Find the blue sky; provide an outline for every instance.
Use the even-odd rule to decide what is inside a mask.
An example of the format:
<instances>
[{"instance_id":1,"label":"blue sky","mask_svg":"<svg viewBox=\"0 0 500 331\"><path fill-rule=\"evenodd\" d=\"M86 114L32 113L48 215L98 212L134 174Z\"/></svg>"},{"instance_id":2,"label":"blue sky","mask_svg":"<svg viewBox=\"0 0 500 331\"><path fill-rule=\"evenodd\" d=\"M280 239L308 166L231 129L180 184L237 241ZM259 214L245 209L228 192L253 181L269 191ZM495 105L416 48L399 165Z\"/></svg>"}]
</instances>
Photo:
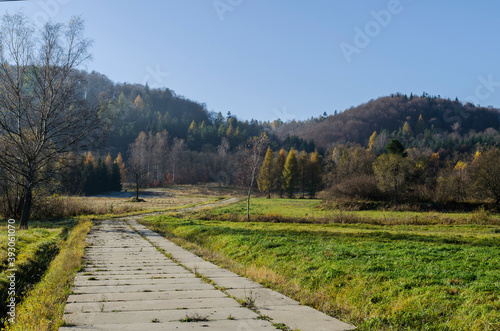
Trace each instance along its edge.
<instances>
[{"instance_id":1,"label":"blue sky","mask_svg":"<svg viewBox=\"0 0 500 331\"><path fill-rule=\"evenodd\" d=\"M208 110L230 112L243 119L273 120L279 117L284 120L304 119L324 113L330 114L394 92L440 95L484 105L500 106L500 19L500 3L492 1L441 0L386 0L382 1L322 0L301 1L289 0L108 0L34 0L0 4L2 12L23 9L26 15L38 22L49 20L64 22L74 15L80 15L86 20L86 35L95 41L92 51L94 60L87 65L87 69L101 72L116 82L146 83L153 87L167 87L192 100L206 103Z\"/></svg>"}]
</instances>

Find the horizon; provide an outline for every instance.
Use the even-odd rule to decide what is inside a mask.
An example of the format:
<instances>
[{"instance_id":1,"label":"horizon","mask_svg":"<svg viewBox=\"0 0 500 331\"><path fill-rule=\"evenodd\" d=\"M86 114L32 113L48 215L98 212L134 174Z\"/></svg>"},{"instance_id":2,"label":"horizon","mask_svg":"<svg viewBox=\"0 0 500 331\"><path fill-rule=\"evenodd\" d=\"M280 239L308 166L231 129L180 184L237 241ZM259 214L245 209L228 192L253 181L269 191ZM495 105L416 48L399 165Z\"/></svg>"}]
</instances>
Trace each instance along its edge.
<instances>
[{"instance_id":1,"label":"horizon","mask_svg":"<svg viewBox=\"0 0 500 331\"><path fill-rule=\"evenodd\" d=\"M330 115L368 102L373 99L398 93L420 95L424 93L487 107L500 105L500 71L495 61L500 49L493 41L500 24L494 17L500 5L482 2L478 5L461 1L452 3L428 4L423 1L398 0L378 1L366 4L340 3L276 3L216 0L205 2L187 3L179 1L155 2L138 5L132 1L80 2L75 0L1 1L2 12L20 10L39 24L47 21L66 22L74 15L81 16L86 22L85 35L95 42L92 52L94 60L83 69L104 74L115 83L148 84L153 88L167 88L191 100L207 105L207 110L224 113L230 112L243 120L271 121L279 118L283 121L304 120L326 113Z\"/></svg>"}]
</instances>

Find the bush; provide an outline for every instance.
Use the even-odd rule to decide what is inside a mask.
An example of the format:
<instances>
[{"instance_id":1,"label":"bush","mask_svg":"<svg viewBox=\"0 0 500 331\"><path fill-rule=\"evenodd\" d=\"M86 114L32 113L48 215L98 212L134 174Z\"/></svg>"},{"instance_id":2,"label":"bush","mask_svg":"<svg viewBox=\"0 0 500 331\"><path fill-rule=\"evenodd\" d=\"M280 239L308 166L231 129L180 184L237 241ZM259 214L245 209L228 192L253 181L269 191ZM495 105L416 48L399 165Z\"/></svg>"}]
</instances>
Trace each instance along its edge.
<instances>
[{"instance_id":1,"label":"bush","mask_svg":"<svg viewBox=\"0 0 500 331\"><path fill-rule=\"evenodd\" d=\"M347 198L351 199L355 199L378 200L383 199L383 195L379 189L376 177L369 175L358 175L356 176L350 177L343 180L326 191L326 199L332 199L339 198L343 199Z\"/></svg>"}]
</instances>

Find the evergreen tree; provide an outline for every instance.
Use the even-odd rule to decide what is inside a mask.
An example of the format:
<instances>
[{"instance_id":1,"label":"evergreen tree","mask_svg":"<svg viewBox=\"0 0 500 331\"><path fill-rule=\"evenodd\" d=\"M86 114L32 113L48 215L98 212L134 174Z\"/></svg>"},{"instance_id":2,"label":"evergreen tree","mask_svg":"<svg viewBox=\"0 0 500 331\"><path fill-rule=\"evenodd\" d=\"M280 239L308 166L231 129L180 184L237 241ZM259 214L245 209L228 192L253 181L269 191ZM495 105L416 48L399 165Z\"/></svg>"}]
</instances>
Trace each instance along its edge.
<instances>
[{"instance_id":1,"label":"evergreen tree","mask_svg":"<svg viewBox=\"0 0 500 331\"><path fill-rule=\"evenodd\" d=\"M270 146L267 150L259 175L258 180L257 179L259 190L262 192L267 192L267 198L271 198L271 192L276 186L276 170L274 157Z\"/></svg>"},{"instance_id":2,"label":"evergreen tree","mask_svg":"<svg viewBox=\"0 0 500 331\"><path fill-rule=\"evenodd\" d=\"M105 192L109 190L110 188L110 179L109 181L110 176L105 163L103 159L102 158L98 158L97 163L97 165L95 173L96 178L95 179L95 185L94 190L95 194L97 194Z\"/></svg>"},{"instance_id":3,"label":"evergreen tree","mask_svg":"<svg viewBox=\"0 0 500 331\"><path fill-rule=\"evenodd\" d=\"M405 149L404 147L400 141L396 139L392 139L388 145L386 147L387 152L390 154L400 155L406 157Z\"/></svg>"},{"instance_id":4,"label":"evergreen tree","mask_svg":"<svg viewBox=\"0 0 500 331\"><path fill-rule=\"evenodd\" d=\"M284 190L288 195L289 198L293 198L299 175L298 162L296 152L292 148L288 154L282 175L282 182L284 186Z\"/></svg>"},{"instance_id":5,"label":"evergreen tree","mask_svg":"<svg viewBox=\"0 0 500 331\"><path fill-rule=\"evenodd\" d=\"M111 191L121 191L122 189L121 177L120 168L119 164L115 162L114 164L113 162L111 169L110 188Z\"/></svg>"}]
</instances>

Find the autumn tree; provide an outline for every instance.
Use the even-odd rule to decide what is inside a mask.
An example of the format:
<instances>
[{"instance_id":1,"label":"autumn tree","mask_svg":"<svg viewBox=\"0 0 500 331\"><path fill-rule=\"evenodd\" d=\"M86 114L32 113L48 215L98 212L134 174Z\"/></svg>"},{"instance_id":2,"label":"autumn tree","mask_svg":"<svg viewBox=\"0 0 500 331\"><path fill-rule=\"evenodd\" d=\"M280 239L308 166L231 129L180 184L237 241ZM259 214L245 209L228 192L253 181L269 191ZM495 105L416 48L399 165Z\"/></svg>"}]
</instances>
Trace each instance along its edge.
<instances>
[{"instance_id":1,"label":"autumn tree","mask_svg":"<svg viewBox=\"0 0 500 331\"><path fill-rule=\"evenodd\" d=\"M1 153L0 166L14 185L22 187L24 191L21 227L27 229L32 205L33 191L39 184L52 178L53 174L47 171L57 159L71 151L77 151L88 147L97 141L102 131L102 123L99 104L90 104L85 98L85 79L77 69L91 57L88 52L91 42L83 37L83 20L74 17L67 25L52 23L45 24L40 30L22 14L5 14L0 29L0 84L2 92L0 96L0 149Z\"/></svg>"},{"instance_id":2,"label":"autumn tree","mask_svg":"<svg viewBox=\"0 0 500 331\"><path fill-rule=\"evenodd\" d=\"M481 153L477 153L472 164L472 177L474 182L474 186L481 196L493 199L498 203L500 203L500 150L497 148L491 148Z\"/></svg>"},{"instance_id":3,"label":"autumn tree","mask_svg":"<svg viewBox=\"0 0 500 331\"><path fill-rule=\"evenodd\" d=\"M273 153L270 147L268 147L259 175L257 180L259 189L262 192L267 192L267 198L271 198L271 191L275 189L276 183L276 171L275 162L274 158Z\"/></svg>"},{"instance_id":4,"label":"autumn tree","mask_svg":"<svg viewBox=\"0 0 500 331\"><path fill-rule=\"evenodd\" d=\"M368 146L369 150L371 150L373 149L375 145L377 140L377 136L378 136L376 131L375 130L371 136L370 135Z\"/></svg>"},{"instance_id":5,"label":"autumn tree","mask_svg":"<svg viewBox=\"0 0 500 331\"><path fill-rule=\"evenodd\" d=\"M125 164L123 161L121 153L118 153L118 154L115 160L114 159L114 163L118 165L120 174L121 182L122 183L126 183L127 181L127 173L126 169Z\"/></svg>"},{"instance_id":6,"label":"autumn tree","mask_svg":"<svg viewBox=\"0 0 500 331\"><path fill-rule=\"evenodd\" d=\"M282 175L282 182L284 186L284 190L288 195L289 198L293 198L293 197L299 176L298 162L296 152L292 148L288 154Z\"/></svg>"},{"instance_id":7,"label":"autumn tree","mask_svg":"<svg viewBox=\"0 0 500 331\"><path fill-rule=\"evenodd\" d=\"M453 166L453 164L441 170L441 175L437 178L439 198L442 200L463 201L466 199L470 184L469 179L468 173L469 168L468 164L462 161L458 161Z\"/></svg>"},{"instance_id":8,"label":"autumn tree","mask_svg":"<svg viewBox=\"0 0 500 331\"><path fill-rule=\"evenodd\" d=\"M299 155L298 161L299 181L302 198L304 198L307 185L309 178L309 161L308 154L304 151L302 151Z\"/></svg>"},{"instance_id":9,"label":"autumn tree","mask_svg":"<svg viewBox=\"0 0 500 331\"><path fill-rule=\"evenodd\" d=\"M309 165L309 194L311 198L315 197L316 193L321 185L322 179L323 174L322 173L321 157L317 150L310 154Z\"/></svg>"},{"instance_id":10,"label":"autumn tree","mask_svg":"<svg viewBox=\"0 0 500 331\"><path fill-rule=\"evenodd\" d=\"M284 197L283 196L284 190L284 186L282 174L284 170L287 157L286 151L283 149L281 149L278 154L278 156L276 162L277 186L279 193L280 198Z\"/></svg>"},{"instance_id":11,"label":"autumn tree","mask_svg":"<svg viewBox=\"0 0 500 331\"><path fill-rule=\"evenodd\" d=\"M373 164L374 172L377 178L380 189L398 201L402 198L401 197L408 185L414 170L414 165L411 160L398 154L383 154L377 158Z\"/></svg>"}]
</instances>

